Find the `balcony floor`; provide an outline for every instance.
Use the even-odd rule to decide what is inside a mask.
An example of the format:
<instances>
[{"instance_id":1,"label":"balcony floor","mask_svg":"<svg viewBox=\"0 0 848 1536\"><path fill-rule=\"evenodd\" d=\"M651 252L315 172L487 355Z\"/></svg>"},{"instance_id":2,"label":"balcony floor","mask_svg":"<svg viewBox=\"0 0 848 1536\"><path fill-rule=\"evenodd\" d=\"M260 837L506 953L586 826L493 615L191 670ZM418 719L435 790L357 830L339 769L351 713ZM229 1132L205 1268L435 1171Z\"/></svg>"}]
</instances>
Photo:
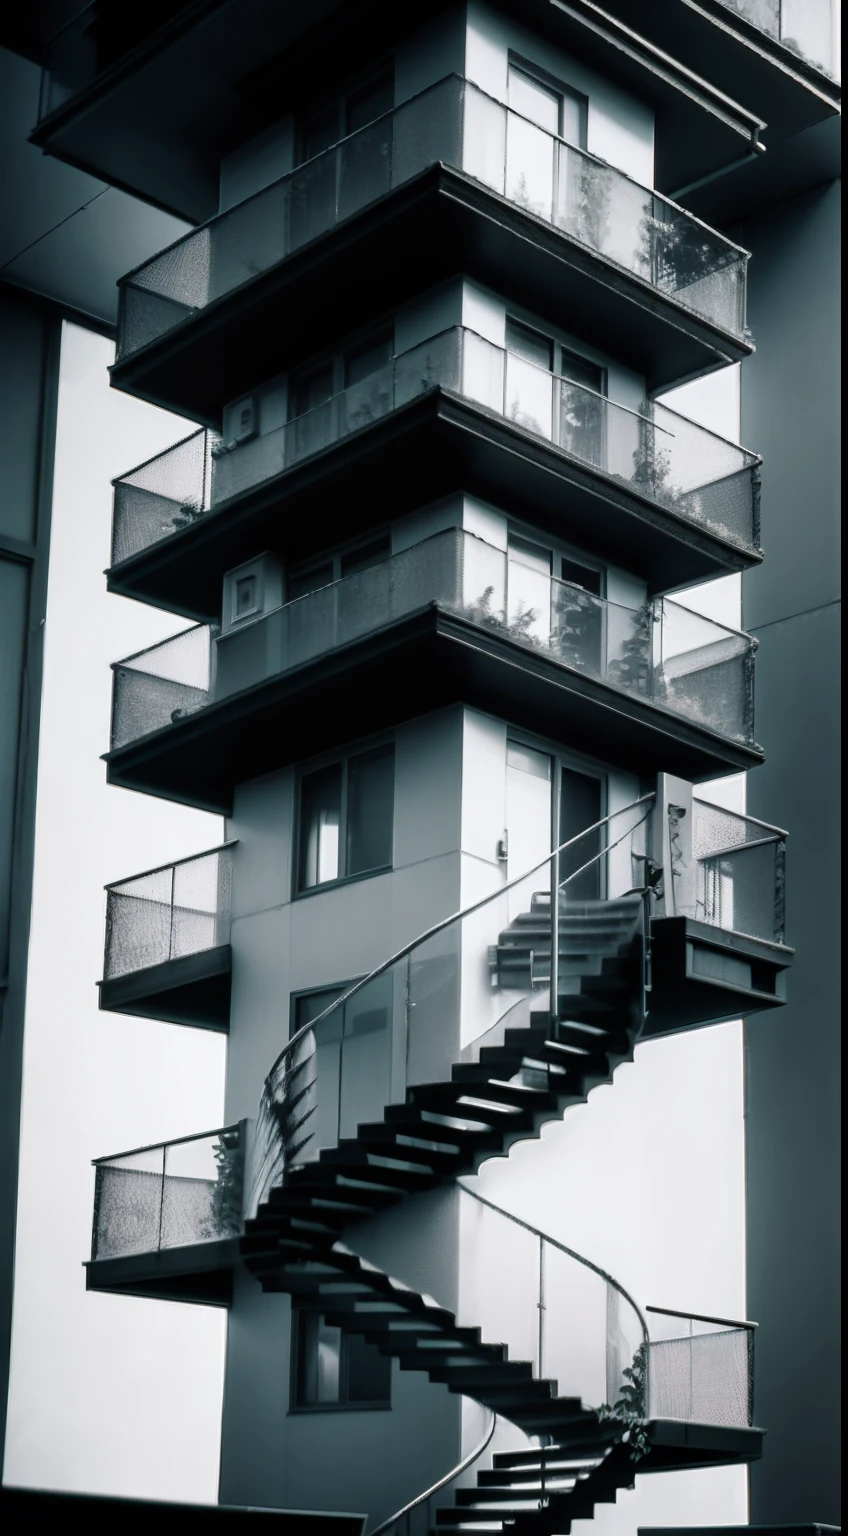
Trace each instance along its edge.
<instances>
[{"instance_id":1,"label":"balcony floor","mask_svg":"<svg viewBox=\"0 0 848 1536\"><path fill-rule=\"evenodd\" d=\"M231 1302L233 1270L239 1261L239 1238L231 1237L150 1252L126 1255L117 1258L90 1260L85 1263L87 1290L139 1296L148 1298L226 1306Z\"/></svg>"},{"instance_id":2,"label":"balcony floor","mask_svg":"<svg viewBox=\"0 0 848 1536\"><path fill-rule=\"evenodd\" d=\"M223 1032L229 1029L232 957L230 945L222 945L194 954L186 955L155 965L99 982L101 1009Z\"/></svg>"},{"instance_id":3,"label":"balcony floor","mask_svg":"<svg viewBox=\"0 0 848 1536\"><path fill-rule=\"evenodd\" d=\"M794 950L785 945L768 943L682 916L652 919L652 987L642 1040L683 1032L694 1027L716 1024L782 1006L786 1001L786 973L794 958Z\"/></svg>"},{"instance_id":4,"label":"balcony floor","mask_svg":"<svg viewBox=\"0 0 848 1536\"><path fill-rule=\"evenodd\" d=\"M584 676L473 623L431 606L309 663L273 677L105 755L109 783L229 815L236 785L301 759L308 748L310 755L440 708L463 702L636 773L669 772L694 782L754 767L763 760L760 749L741 745L668 710Z\"/></svg>"},{"instance_id":5,"label":"balcony floor","mask_svg":"<svg viewBox=\"0 0 848 1536\"><path fill-rule=\"evenodd\" d=\"M219 618L223 575L266 547L277 551L285 561L298 560L460 490L488 500L605 560L615 548L617 561L646 580L650 596L670 592L757 564L763 556L713 535L709 529L642 496L625 482L598 472L547 441L460 396L436 389L269 480L218 504L195 523L111 568L108 574L109 590L207 623ZM321 518L315 519L316 494L321 496Z\"/></svg>"},{"instance_id":6,"label":"balcony floor","mask_svg":"<svg viewBox=\"0 0 848 1536\"><path fill-rule=\"evenodd\" d=\"M765 1433L762 1429L691 1423L683 1420L655 1419L649 1422L647 1432L652 1450L638 1468L639 1475L714 1466L746 1463L762 1458Z\"/></svg>"},{"instance_id":7,"label":"balcony floor","mask_svg":"<svg viewBox=\"0 0 848 1536\"><path fill-rule=\"evenodd\" d=\"M224 404L352 331L440 282L463 272L545 317L644 375L651 393L750 355L752 344L713 325L660 290L459 172L438 164L373 203L253 279L186 318L166 334L112 365L111 382L115 387L214 428L219 426Z\"/></svg>"}]
</instances>

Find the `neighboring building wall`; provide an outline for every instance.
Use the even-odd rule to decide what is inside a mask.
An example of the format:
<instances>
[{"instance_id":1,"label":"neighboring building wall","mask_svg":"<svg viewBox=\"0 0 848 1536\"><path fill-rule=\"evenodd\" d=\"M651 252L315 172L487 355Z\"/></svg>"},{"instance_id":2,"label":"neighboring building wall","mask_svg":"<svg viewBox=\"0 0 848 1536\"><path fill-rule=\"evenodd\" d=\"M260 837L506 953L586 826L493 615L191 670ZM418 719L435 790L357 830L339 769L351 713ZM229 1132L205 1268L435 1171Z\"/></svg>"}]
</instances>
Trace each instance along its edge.
<instances>
[{"instance_id":1,"label":"neighboring building wall","mask_svg":"<svg viewBox=\"0 0 848 1536\"><path fill-rule=\"evenodd\" d=\"M5 1430L11 1326L22 1077L23 1035L32 876L36 778L40 717L42 662L61 320L45 304L0 283L0 683L0 1150L0 1438L1 1453Z\"/></svg>"},{"instance_id":2,"label":"neighboring building wall","mask_svg":"<svg viewBox=\"0 0 848 1536\"><path fill-rule=\"evenodd\" d=\"M764 566L743 579L745 625L757 636L757 733L766 750L766 765L750 777L750 812L789 829L787 940L798 948L786 1008L747 1022L748 1315L758 1319L756 1421L768 1429L764 1460L751 1471L751 1520L839 1521L839 1419L842 1385L839 1369L839 904L841 881L838 822L839 510L838 298L839 183L786 202L744 225L741 235L753 253L749 310L758 352L742 371L742 434L763 453Z\"/></svg>"}]
</instances>

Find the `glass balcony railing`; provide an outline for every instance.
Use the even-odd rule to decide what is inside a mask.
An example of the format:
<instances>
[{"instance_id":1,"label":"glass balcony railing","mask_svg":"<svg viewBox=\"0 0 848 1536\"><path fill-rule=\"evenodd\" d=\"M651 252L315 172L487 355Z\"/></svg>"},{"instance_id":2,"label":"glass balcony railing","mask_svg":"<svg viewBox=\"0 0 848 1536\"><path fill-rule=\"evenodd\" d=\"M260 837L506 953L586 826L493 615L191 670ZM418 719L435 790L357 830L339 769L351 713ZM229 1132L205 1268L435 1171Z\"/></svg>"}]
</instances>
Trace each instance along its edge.
<instances>
[{"instance_id":1,"label":"glass balcony railing","mask_svg":"<svg viewBox=\"0 0 848 1536\"><path fill-rule=\"evenodd\" d=\"M46 65L42 74L39 121L56 111L80 92L93 84L99 76L150 37L165 22L173 19L182 7L170 0L148 0L144 7L126 6L94 0L56 33L49 43Z\"/></svg>"},{"instance_id":2,"label":"glass balcony railing","mask_svg":"<svg viewBox=\"0 0 848 1536\"><path fill-rule=\"evenodd\" d=\"M753 1425L754 1346L756 1324L690 1315L653 1307L646 1308L649 1333L648 1412L649 1419L675 1420L729 1427L749 1428Z\"/></svg>"},{"instance_id":3,"label":"glass balcony railing","mask_svg":"<svg viewBox=\"0 0 848 1536\"><path fill-rule=\"evenodd\" d=\"M759 460L755 454L720 437L657 402L648 401L635 411L522 359L466 328L453 327L401 354L361 382L284 425L238 445L202 430L115 481L111 562L116 565L193 524L222 502L248 491L438 387L453 392L556 446L569 458L683 520L751 553L759 546Z\"/></svg>"},{"instance_id":4,"label":"glass balcony railing","mask_svg":"<svg viewBox=\"0 0 848 1536\"><path fill-rule=\"evenodd\" d=\"M229 943L231 914L232 846L224 846L210 852L176 862L108 886L104 970L104 980L110 980L189 955L197 954Z\"/></svg>"},{"instance_id":5,"label":"glass balcony railing","mask_svg":"<svg viewBox=\"0 0 848 1536\"><path fill-rule=\"evenodd\" d=\"M719 0L728 10L738 15L829 76L836 77L838 72L836 50L834 0Z\"/></svg>"},{"instance_id":6,"label":"glass balcony railing","mask_svg":"<svg viewBox=\"0 0 848 1536\"><path fill-rule=\"evenodd\" d=\"M665 905L668 915L687 916L713 926L772 943L785 943L785 880L786 832L757 819L693 798L691 828L686 829L679 806L668 807L671 878L668 884Z\"/></svg>"},{"instance_id":7,"label":"glass balcony railing","mask_svg":"<svg viewBox=\"0 0 848 1536\"><path fill-rule=\"evenodd\" d=\"M193 232L126 276L121 285L117 358L123 360L191 316L230 293L434 164L443 163L469 176L724 331L740 337L744 333L747 252L664 197L630 179L625 173L543 130L460 77L452 74Z\"/></svg>"},{"instance_id":8,"label":"glass balcony railing","mask_svg":"<svg viewBox=\"0 0 848 1536\"><path fill-rule=\"evenodd\" d=\"M753 744L753 658L755 642L745 633L729 630L665 598L630 607L594 596L580 587L540 573L474 535L455 528L434 535L376 565L299 598L264 615L266 676L279 675L431 604L577 672L743 744ZM215 678L211 658L213 630L198 626L115 665L111 745L114 750L257 681L254 644L244 672L238 640L247 630L235 630L218 640Z\"/></svg>"},{"instance_id":9,"label":"glass balcony railing","mask_svg":"<svg viewBox=\"0 0 848 1536\"><path fill-rule=\"evenodd\" d=\"M157 1251L239 1236L243 1225L244 1127L240 1124L96 1160L92 1247L93 1261Z\"/></svg>"}]
</instances>

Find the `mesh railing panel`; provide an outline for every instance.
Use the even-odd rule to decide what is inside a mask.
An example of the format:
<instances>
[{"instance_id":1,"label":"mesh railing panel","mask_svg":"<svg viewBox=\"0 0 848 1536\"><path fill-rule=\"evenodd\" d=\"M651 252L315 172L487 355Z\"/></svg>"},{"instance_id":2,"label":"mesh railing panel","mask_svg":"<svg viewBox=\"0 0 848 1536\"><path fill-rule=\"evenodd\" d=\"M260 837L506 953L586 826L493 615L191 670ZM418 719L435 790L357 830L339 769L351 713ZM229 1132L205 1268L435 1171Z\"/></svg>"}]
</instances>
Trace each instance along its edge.
<instances>
[{"instance_id":1,"label":"mesh railing panel","mask_svg":"<svg viewBox=\"0 0 848 1536\"><path fill-rule=\"evenodd\" d=\"M785 841L781 833L753 819L694 798L692 808L692 852L696 865L696 916L706 923L772 942L783 943L785 927Z\"/></svg>"},{"instance_id":2,"label":"mesh railing panel","mask_svg":"<svg viewBox=\"0 0 848 1536\"><path fill-rule=\"evenodd\" d=\"M104 979L112 979L185 955L197 953L229 942L231 904L232 850L224 848L108 887Z\"/></svg>"},{"instance_id":3,"label":"mesh railing panel","mask_svg":"<svg viewBox=\"0 0 848 1536\"><path fill-rule=\"evenodd\" d=\"M114 490L112 536L112 563L117 564L184 527L191 525L208 508L211 435L201 430L116 481Z\"/></svg>"},{"instance_id":4,"label":"mesh railing panel","mask_svg":"<svg viewBox=\"0 0 848 1536\"><path fill-rule=\"evenodd\" d=\"M456 76L451 75L191 234L131 274L121 286L118 355L122 359L196 312L260 274L431 165L442 162L460 169L726 330L739 334L744 330L746 253L664 198L630 180L624 173L551 135Z\"/></svg>"},{"instance_id":5,"label":"mesh railing panel","mask_svg":"<svg viewBox=\"0 0 848 1536\"><path fill-rule=\"evenodd\" d=\"M753 1395L753 1330L749 1328L659 1315L649 1308L651 1336L649 1360L649 1410L651 1418L664 1418L732 1427L749 1427L752 1423Z\"/></svg>"},{"instance_id":6,"label":"mesh railing panel","mask_svg":"<svg viewBox=\"0 0 848 1536\"><path fill-rule=\"evenodd\" d=\"M241 1126L232 1126L220 1131L98 1161L95 1165L95 1190L92 1259L106 1259L239 1235L242 1228L244 1150Z\"/></svg>"},{"instance_id":7,"label":"mesh railing panel","mask_svg":"<svg viewBox=\"0 0 848 1536\"><path fill-rule=\"evenodd\" d=\"M469 330L457 327L442 332L404 353L366 379L304 415L266 432L261 432L262 398L259 403L260 435L240 445L200 433L116 482L113 530L114 564L190 525L208 509L245 492L380 419L435 386L451 390L558 446L579 462L683 518L746 550L758 545L758 460L754 454L721 438L663 406L647 401L638 413L520 359Z\"/></svg>"},{"instance_id":8,"label":"mesh railing panel","mask_svg":"<svg viewBox=\"0 0 848 1536\"><path fill-rule=\"evenodd\" d=\"M754 738L754 640L744 633L728 630L666 598L656 607L659 623L654 639L655 695L672 709L739 742L752 745Z\"/></svg>"},{"instance_id":9,"label":"mesh railing panel","mask_svg":"<svg viewBox=\"0 0 848 1536\"><path fill-rule=\"evenodd\" d=\"M208 703L211 695L212 628L200 625L184 631L171 639L114 665L113 672L111 748L115 750L140 737L197 711Z\"/></svg>"}]
</instances>

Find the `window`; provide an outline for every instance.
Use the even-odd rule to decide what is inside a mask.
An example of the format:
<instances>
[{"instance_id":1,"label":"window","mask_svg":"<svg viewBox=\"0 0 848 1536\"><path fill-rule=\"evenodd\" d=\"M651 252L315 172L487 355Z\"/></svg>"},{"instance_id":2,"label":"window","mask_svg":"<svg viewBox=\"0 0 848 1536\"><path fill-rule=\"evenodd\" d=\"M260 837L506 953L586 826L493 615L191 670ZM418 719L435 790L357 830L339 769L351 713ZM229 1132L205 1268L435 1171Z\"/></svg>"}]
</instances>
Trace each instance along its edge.
<instances>
[{"instance_id":1,"label":"window","mask_svg":"<svg viewBox=\"0 0 848 1536\"><path fill-rule=\"evenodd\" d=\"M510 62L508 79L509 103L511 109L549 133L557 136L582 149L586 149L588 121L588 98L538 71L531 65Z\"/></svg>"},{"instance_id":2,"label":"window","mask_svg":"<svg viewBox=\"0 0 848 1536\"><path fill-rule=\"evenodd\" d=\"M507 414L520 425L555 442L582 460L603 469L606 461L606 369L593 361L570 351L552 338L523 323L508 317L506 327L506 396Z\"/></svg>"},{"instance_id":3,"label":"window","mask_svg":"<svg viewBox=\"0 0 848 1536\"><path fill-rule=\"evenodd\" d=\"M381 68L326 102L301 114L296 123L296 164L301 164L319 154L340 140L356 132L392 109L394 105L394 64L392 60Z\"/></svg>"},{"instance_id":4,"label":"window","mask_svg":"<svg viewBox=\"0 0 848 1536\"><path fill-rule=\"evenodd\" d=\"M311 362L291 373L289 382L288 419L292 421L327 403L335 396L362 385L392 361L394 350L394 327L384 326L317 363ZM356 401L361 407L360 390L355 390ZM348 422L348 431L356 424Z\"/></svg>"},{"instance_id":5,"label":"window","mask_svg":"<svg viewBox=\"0 0 848 1536\"><path fill-rule=\"evenodd\" d=\"M343 1333L341 1329L331 1326L317 1313L296 1307L293 1312L293 1407L319 1409L391 1406L391 1361L360 1335Z\"/></svg>"},{"instance_id":6,"label":"window","mask_svg":"<svg viewBox=\"0 0 848 1536\"><path fill-rule=\"evenodd\" d=\"M326 883L391 867L393 826L394 746L390 743L347 756L343 760L303 774L300 783L297 890L306 891Z\"/></svg>"},{"instance_id":7,"label":"window","mask_svg":"<svg viewBox=\"0 0 848 1536\"><path fill-rule=\"evenodd\" d=\"M382 563L391 556L391 543L389 533L378 535L315 561L305 562L294 567L288 576L287 591L289 600L293 600L334 582Z\"/></svg>"}]
</instances>

